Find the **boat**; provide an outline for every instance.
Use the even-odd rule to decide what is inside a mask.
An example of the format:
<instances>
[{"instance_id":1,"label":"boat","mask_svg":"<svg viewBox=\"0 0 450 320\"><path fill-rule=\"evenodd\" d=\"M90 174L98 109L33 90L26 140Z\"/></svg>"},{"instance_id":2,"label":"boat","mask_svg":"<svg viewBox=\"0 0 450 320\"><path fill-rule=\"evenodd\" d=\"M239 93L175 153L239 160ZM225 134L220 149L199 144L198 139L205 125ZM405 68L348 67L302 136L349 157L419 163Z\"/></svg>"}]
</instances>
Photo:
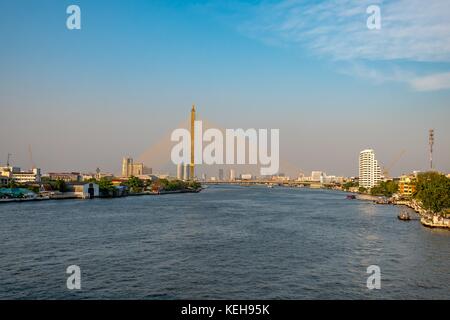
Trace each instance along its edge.
<instances>
[{"instance_id":1,"label":"boat","mask_svg":"<svg viewBox=\"0 0 450 320\"><path fill-rule=\"evenodd\" d=\"M347 194L346 199L352 200L356 199L356 196L354 195L348 195Z\"/></svg>"},{"instance_id":2,"label":"boat","mask_svg":"<svg viewBox=\"0 0 450 320\"><path fill-rule=\"evenodd\" d=\"M398 216L398 219L403 221L407 221L411 220L411 218L409 214L410 213L404 212L400 212Z\"/></svg>"}]
</instances>

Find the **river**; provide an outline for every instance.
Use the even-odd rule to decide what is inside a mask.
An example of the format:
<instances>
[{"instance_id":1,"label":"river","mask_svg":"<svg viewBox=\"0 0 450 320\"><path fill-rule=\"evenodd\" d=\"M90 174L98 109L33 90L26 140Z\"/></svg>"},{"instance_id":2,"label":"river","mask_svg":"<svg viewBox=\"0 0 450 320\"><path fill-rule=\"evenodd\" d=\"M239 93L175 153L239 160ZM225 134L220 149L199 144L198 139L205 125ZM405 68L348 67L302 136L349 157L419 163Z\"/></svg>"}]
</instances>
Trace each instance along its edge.
<instances>
[{"instance_id":1,"label":"river","mask_svg":"<svg viewBox=\"0 0 450 320\"><path fill-rule=\"evenodd\" d=\"M108 199L48 201L4 204L0 205L0 299L302 299L450 299L450 231L424 228L417 220L402 223L397 218L399 207L345 199L345 193L341 192L300 188L269 188L261 186L212 186L197 194L179 194ZM66 267L77 264L81 270L81 290L68 290L66 286ZM371 265L378 265L381 271L381 289L369 290L366 285L367 269Z\"/></svg>"}]
</instances>

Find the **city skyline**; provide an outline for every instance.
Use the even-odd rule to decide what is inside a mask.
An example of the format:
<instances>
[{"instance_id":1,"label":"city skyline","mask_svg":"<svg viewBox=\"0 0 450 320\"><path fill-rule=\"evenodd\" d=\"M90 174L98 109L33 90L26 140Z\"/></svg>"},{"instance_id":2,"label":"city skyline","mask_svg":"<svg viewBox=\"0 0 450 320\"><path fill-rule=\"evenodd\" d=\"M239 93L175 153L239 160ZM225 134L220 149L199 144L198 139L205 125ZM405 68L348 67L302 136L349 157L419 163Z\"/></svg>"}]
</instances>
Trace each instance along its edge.
<instances>
[{"instance_id":1,"label":"city skyline","mask_svg":"<svg viewBox=\"0 0 450 320\"><path fill-rule=\"evenodd\" d=\"M125 154L136 158L186 118L186 110L193 102L200 108L199 117L211 120L228 128L280 128L281 157L306 172L321 170L347 176L357 176L357 153L366 148L373 148L381 165L387 165L404 149L405 154L391 171L393 175L428 169L428 130L433 128L436 134L433 161L437 170L450 172L450 129L448 125L450 93L446 84L445 72L449 69L449 51L441 43L448 43L450 26L440 15L449 4L436 2L430 6L417 2L414 10L408 7L401 18L393 13L401 1L381 7L384 17L401 22L421 7L431 18L415 17L407 27L428 30L429 19L436 18L432 25L441 26L442 33L429 35L439 48L439 55L413 46L409 55L402 51L371 49L379 41L364 27L367 16L363 4L355 7L346 20L333 8L328 12L341 18L335 37L326 32L330 44L326 52L317 52L318 41L301 36L294 12L296 8L322 11L327 9L308 1L272 5L268 3L241 4L230 1L226 6L207 2L183 2L173 3L136 1L134 7L111 1L107 10L97 1L78 1L83 17L82 29L69 31L65 26L67 4L54 1L27 4L27 11L17 2L0 4L1 38L4 44L0 81L0 103L3 113L0 134L9 138L0 140L0 163L5 164L8 152L16 165L25 168L31 167L28 152L29 144L33 149L33 161L44 171L93 171L98 167L107 172L120 173L120 160ZM358 56L358 51L336 47L337 40L359 20L361 25L356 34L347 33L346 38L355 40L366 55ZM381 34L388 48L405 26L391 23L382 25ZM310 17L304 25L306 31L318 30L318 20ZM328 18L323 20L327 31L334 26ZM251 25L268 26L265 31ZM278 13L281 20L276 20L271 12ZM425 37L423 32L415 35L421 40ZM360 40L367 35L366 43Z\"/></svg>"}]
</instances>

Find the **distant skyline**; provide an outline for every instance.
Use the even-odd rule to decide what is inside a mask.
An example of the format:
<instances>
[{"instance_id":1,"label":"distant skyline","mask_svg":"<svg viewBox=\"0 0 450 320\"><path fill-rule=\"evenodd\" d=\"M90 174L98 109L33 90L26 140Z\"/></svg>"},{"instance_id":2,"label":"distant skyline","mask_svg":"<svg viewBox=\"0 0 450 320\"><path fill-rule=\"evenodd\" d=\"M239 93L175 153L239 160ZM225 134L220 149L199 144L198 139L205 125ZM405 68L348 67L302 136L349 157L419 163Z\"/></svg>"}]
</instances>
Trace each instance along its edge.
<instances>
[{"instance_id":1,"label":"distant skyline","mask_svg":"<svg viewBox=\"0 0 450 320\"><path fill-rule=\"evenodd\" d=\"M44 171L94 171L98 167L105 171L120 173L122 157L129 155L136 159L188 118L191 105L196 103L198 119L207 119L225 128L280 128L280 157L307 173L313 170L323 170L330 174L357 176L359 151L374 148L381 167L389 165L404 149L404 154L392 169L393 175L429 168L428 155L428 129L435 129L434 163L437 170L450 172L450 24L448 17L450 2L434 0L428 1L276 1L211 1L53 1L0 1L0 101L1 117L0 164L5 164L8 152L12 154L12 164L25 168L31 167L27 146L32 145L33 162ZM382 16L382 29L374 32L366 28L366 7L371 4L379 4ZM66 7L72 4L80 5L82 16L82 30L66 29Z\"/></svg>"}]
</instances>

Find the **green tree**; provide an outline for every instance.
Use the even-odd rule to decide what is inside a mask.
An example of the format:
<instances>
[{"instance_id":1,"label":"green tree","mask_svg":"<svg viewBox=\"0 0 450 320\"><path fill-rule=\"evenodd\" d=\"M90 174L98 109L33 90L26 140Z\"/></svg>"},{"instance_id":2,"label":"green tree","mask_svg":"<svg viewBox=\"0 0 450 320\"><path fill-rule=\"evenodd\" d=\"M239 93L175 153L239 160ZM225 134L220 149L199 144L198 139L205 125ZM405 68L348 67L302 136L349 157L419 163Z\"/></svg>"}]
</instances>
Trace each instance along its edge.
<instances>
[{"instance_id":1,"label":"green tree","mask_svg":"<svg viewBox=\"0 0 450 320\"><path fill-rule=\"evenodd\" d=\"M200 183L196 181L191 181L190 183L189 181L188 187L192 189L197 190L201 188L201 183Z\"/></svg>"},{"instance_id":2,"label":"green tree","mask_svg":"<svg viewBox=\"0 0 450 320\"><path fill-rule=\"evenodd\" d=\"M342 186L343 190L348 190L353 187L358 187L358 183L353 181L349 181L345 183Z\"/></svg>"},{"instance_id":3,"label":"green tree","mask_svg":"<svg viewBox=\"0 0 450 320\"><path fill-rule=\"evenodd\" d=\"M370 193L373 195L390 197L395 193L398 191L398 185L396 182L392 181L381 181L380 184L371 188Z\"/></svg>"},{"instance_id":4,"label":"green tree","mask_svg":"<svg viewBox=\"0 0 450 320\"><path fill-rule=\"evenodd\" d=\"M27 189L35 193L39 193L40 191L40 189L39 185L26 185L26 189Z\"/></svg>"},{"instance_id":5,"label":"green tree","mask_svg":"<svg viewBox=\"0 0 450 320\"><path fill-rule=\"evenodd\" d=\"M413 196L422 203L423 207L427 210L429 210L434 213L439 213L445 209L450 207L450 179L443 175L436 172L426 172L418 175L417 180L416 187L416 191Z\"/></svg>"},{"instance_id":6,"label":"green tree","mask_svg":"<svg viewBox=\"0 0 450 320\"><path fill-rule=\"evenodd\" d=\"M159 187L160 188L164 190L166 190L167 187L169 183L170 182L166 179L159 179L156 183Z\"/></svg>"},{"instance_id":7,"label":"green tree","mask_svg":"<svg viewBox=\"0 0 450 320\"><path fill-rule=\"evenodd\" d=\"M359 187L358 192L362 193L366 193L367 191L368 190L364 187Z\"/></svg>"},{"instance_id":8,"label":"green tree","mask_svg":"<svg viewBox=\"0 0 450 320\"><path fill-rule=\"evenodd\" d=\"M66 192L68 189L65 181L60 179L59 179L55 181L54 182L52 186L53 189L62 192Z\"/></svg>"},{"instance_id":9,"label":"green tree","mask_svg":"<svg viewBox=\"0 0 450 320\"><path fill-rule=\"evenodd\" d=\"M107 195L110 196L114 189L114 187L112 183L111 180L108 179L104 177L101 177L97 182L97 183L99 186L99 190L103 195Z\"/></svg>"},{"instance_id":10,"label":"green tree","mask_svg":"<svg viewBox=\"0 0 450 320\"><path fill-rule=\"evenodd\" d=\"M140 179L134 176L131 176L125 184L130 190L130 191L135 193L142 192L144 185L143 181Z\"/></svg>"},{"instance_id":11,"label":"green tree","mask_svg":"<svg viewBox=\"0 0 450 320\"><path fill-rule=\"evenodd\" d=\"M12 179L8 182L7 187L7 188L11 188L11 189L19 187L19 186L14 179Z\"/></svg>"}]
</instances>

